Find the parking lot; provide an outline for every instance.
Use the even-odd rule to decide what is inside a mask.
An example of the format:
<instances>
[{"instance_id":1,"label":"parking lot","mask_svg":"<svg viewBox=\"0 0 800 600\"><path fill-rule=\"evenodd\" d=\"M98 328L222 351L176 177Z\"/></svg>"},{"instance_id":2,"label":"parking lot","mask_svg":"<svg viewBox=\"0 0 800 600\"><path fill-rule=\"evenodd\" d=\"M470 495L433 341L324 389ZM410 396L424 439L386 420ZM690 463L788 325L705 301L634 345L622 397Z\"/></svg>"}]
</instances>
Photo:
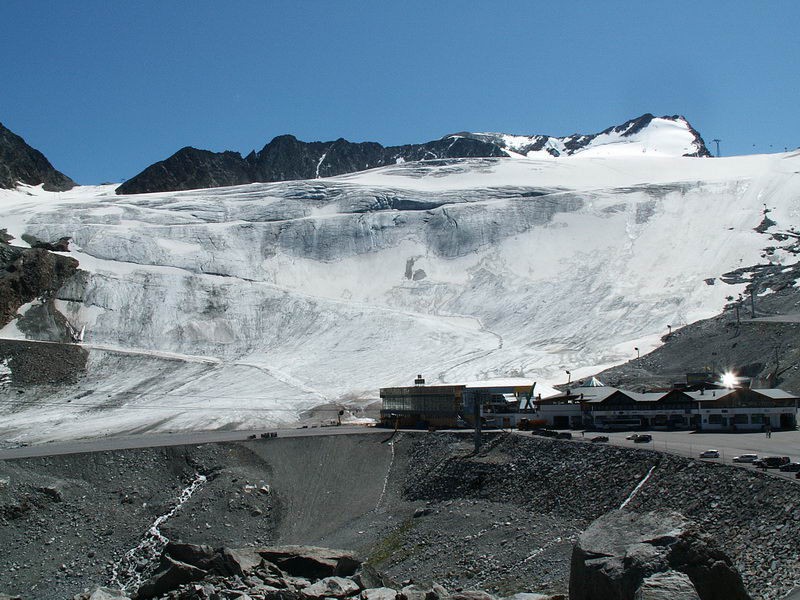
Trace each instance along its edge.
<instances>
[{"instance_id":1,"label":"parking lot","mask_svg":"<svg viewBox=\"0 0 800 600\"><path fill-rule=\"evenodd\" d=\"M733 457L744 454L756 454L760 457L769 456L788 456L792 462L800 462L800 431L774 431L768 439L764 433L724 433L642 430L635 433L645 433L652 436L652 441L647 443L637 443L625 438L631 435L632 431L610 432L587 431L584 433L572 431L573 439L589 439L601 435L607 436L610 444L628 447L647 448L711 462L722 463L749 469L756 468L749 464L733 463ZM719 451L721 457L712 459L700 459L700 452L714 448ZM777 469L769 469L771 474L795 480L795 474L790 472L781 472Z\"/></svg>"}]
</instances>

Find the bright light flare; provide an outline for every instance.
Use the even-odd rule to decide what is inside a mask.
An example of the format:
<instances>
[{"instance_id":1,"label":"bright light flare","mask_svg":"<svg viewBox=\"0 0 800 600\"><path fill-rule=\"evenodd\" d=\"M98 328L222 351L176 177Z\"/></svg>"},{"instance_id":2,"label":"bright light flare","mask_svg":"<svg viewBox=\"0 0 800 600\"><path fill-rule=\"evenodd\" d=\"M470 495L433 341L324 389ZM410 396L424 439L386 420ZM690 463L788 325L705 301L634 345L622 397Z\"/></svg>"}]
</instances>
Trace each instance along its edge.
<instances>
[{"instance_id":1,"label":"bright light flare","mask_svg":"<svg viewBox=\"0 0 800 600\"><path fill-rule=\"evenodd\" d=\"M738 378L731 372L725 372L721 377L721 383L724 387L729 388L734 388L738 382Z\"/></svg>"}]
</instances>

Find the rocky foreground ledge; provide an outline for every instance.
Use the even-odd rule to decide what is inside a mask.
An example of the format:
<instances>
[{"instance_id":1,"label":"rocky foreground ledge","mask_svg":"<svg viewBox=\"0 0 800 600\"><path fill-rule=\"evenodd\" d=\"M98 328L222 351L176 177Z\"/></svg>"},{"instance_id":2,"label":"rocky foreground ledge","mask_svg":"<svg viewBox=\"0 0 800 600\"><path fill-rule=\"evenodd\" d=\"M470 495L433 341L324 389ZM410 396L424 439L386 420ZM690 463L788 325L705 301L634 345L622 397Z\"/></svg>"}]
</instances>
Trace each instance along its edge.
<instances>
[{"instance_id":1,"label":"rocky foreground ledge","mask_svg":"<svg viewBox=\"0 0 800 600\"><path fill-rule=\"evenodd\" d=\"M92 592L75 596L73 600L120 600L132 598L136 600L321 600L325 599L380 600L496 600L490 593L474 590L447 590L442 585L420 586L410 581L398 584L346 551L306 546L288 546L233 549L170 542L164 549L158 570L129 594L122 590L102 587ZM516 594L514 600L564 600L564 595Z\"/></svg>"},{"instance_id":2,"label":"rocky foreground ledge","mask_svg":"<svg viewBox=\"0 0 800 600\"><path fill-rule=\"evenodd\" d=\"M347 551L305 546L281 546L235 549L169 542L164 549L157 569L144 581L141 574L118 590L103 588L75 596L73 600L234 600L321 600L325 599L358 600L497 600L496 596L481 590L449 590L437 583L421 586L409 580L399 584ZM579 538L573 550L569 587L569 600L751 600L732 562L710 537L695 524L678 513L639 513L617 509L597 519ZM512 595L507 600L565 600L566 596L529 592Z\"/></svg>"}]
</instances>

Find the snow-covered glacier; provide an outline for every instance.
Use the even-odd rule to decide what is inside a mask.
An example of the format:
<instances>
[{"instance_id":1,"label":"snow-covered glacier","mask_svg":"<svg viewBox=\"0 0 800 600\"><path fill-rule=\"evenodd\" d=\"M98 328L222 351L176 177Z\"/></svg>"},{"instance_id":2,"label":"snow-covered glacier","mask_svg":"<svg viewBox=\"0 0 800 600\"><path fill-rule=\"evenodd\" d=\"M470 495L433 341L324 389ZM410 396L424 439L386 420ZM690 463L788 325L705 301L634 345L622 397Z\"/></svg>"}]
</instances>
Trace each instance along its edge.
<instances>
[{"instance_id":1,"label":"snow-covered glacier","mask_svg":"<svg viewBox=\"0 0 800 600\"><path fill-rule=\"evenodd\" d=\"M571 157L455 159L405 163L338 177L191 191L117 196L113 186L85 187L55 194L25 187L0 192L0 213L9 232L18 238L25 233L46 241L71 236L71 254L89 275L63 289L56 304L77 332L85 327L83 345L89 353L86 373L72 386L43 386L20 396L6 383L2 431L7 436L47 439L147 430L264 426L295 422L301 411L326 402L356 403L376 399L379 387L410 384L418 372L431 383L520 376L550 384L564 381L566 369L576 378L654 348L667 330L717 313L742 288L721 283L721 273L763 261L763 247L777 244L755 230L768 210L776 231L796 225L800 208L799 153L715 159L645 155ZM4 337L26 336L13 322L0 333ZM768 260L794 262L794 257L776 250Z\"/></svg>"}]
</instances>

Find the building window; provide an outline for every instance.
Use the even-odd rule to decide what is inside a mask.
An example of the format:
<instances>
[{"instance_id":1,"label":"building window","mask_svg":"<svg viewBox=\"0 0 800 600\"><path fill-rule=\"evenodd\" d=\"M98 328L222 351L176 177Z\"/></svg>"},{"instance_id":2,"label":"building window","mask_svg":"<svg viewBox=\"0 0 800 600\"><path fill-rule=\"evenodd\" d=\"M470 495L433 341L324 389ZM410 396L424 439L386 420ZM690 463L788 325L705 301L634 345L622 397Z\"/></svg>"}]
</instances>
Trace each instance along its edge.
<instances>
[{"instance_id":1,"label":"building window","mask_svg":"<svg viewBox=\"0 0 800 600\"><path fill-rule=\"evenodd\" d=\"M708 418L708 423L711 424L721 424L722 422L722 415L720 414L710 414Z\"/></svg>"},{"instance_id":2,"label":"building window","mask_svg":"<svg viewBox=\"0 0 800 600\"><path fill-rule=\"evenodd\" d=\"M738 414L734 415L734 424L748 424L748 415L746 414Z\"/></svg>"},{"instance_id":3,"label":"building window","mask_svg":"<svg viewBox=\"0 0 800 600\"><path fill-rule=\"evenodd\" d=\"M756 424L763 424L764 422L764 415L762 414L752 414L751 417L751 423Z\"/></svg>"}]
</instances>

